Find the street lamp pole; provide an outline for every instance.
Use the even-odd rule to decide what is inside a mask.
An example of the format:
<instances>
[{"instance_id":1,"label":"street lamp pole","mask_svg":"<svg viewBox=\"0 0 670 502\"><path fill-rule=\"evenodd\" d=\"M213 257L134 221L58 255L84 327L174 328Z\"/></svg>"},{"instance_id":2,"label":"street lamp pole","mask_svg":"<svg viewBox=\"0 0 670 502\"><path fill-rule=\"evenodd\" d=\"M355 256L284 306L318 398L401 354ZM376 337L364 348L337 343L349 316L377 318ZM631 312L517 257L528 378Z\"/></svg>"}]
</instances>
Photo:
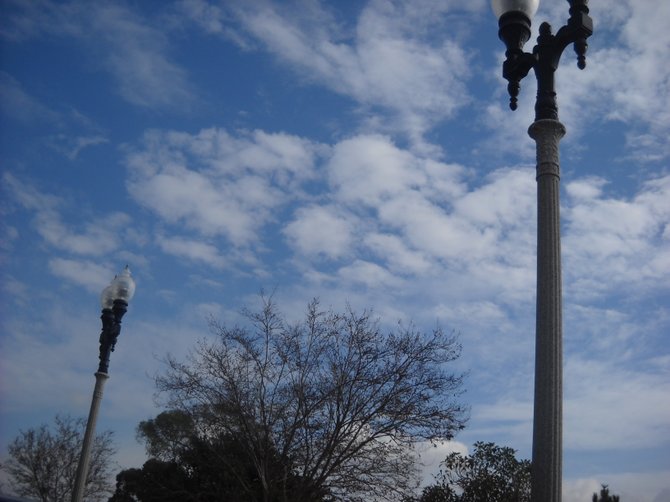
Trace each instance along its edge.
<instances>
[{"instance_id":1,"label":"street lamp pole","mask_svg":"<svg viewBox=\"0 0 670 502\"><path fill-rule=\"evenodd\" d=\"M537 155L536 177L538 211L535 376L531 495L531 502L561 502L562 464L562 282L560 236L560 183L559 143L566 131L558 118L554 77L561 55L567 46L573 44L580 70L585 67L586 39L594 32L586 0L568 0L570 17L567 23L553 35L549 23L542 23L536 45L531 53L523 52L523 46L530 37L531 18L537 9L540 0L492 0L493 9L499 19L499 36L506 46L506 59L503 64L503 76L508 82L511 110L516 109L521 80L533 69L537 80L537 97L535 107L535 120L527 132L536 141Z\"/></svg>"},{"instance_id":2,"label":"street lamp pole","mask_svg":"<svg viewBox=\"0 0 670 502\"><path fill-rule=\"evenodd\" d=\"M96 380L85 432L72 495L72 502L81 502L84 496L91 452L99 408L103 393L104 384L109 377L108 370L110 355L114 350L116 342L121 330L121 321L127 310L128 304L135 291L135 283L131 276L128 266L103 290L101 297L102 311L101 315L102 327L100 336L99 363L98 369L95 374Z\"/></svg>"}]
</instances>

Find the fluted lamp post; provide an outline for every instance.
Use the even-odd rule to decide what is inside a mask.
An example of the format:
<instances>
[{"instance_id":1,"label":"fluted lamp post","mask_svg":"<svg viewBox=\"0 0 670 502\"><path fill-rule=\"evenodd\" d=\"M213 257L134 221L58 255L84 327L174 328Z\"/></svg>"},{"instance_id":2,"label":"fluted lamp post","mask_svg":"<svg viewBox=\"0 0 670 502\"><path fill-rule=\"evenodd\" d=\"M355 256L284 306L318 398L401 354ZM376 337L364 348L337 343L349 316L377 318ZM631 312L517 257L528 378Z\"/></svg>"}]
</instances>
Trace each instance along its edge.
<instances>
[{"instance_id":1,"label":"fluted lamp post","mask_svg":"<svg viewBox=\"0 0 670 502\"><path fill-rule=\"evenodd\" d=\"M124 270L113 279L109 286L104 289L101 296L102 313L101 314L102 328L100 336L99 361L98 369L95 375L96 381L89 413L79 462L72 494L72 502L81 502L84 495L91 451L99 408L103 393L104 384L109 377L108 371L110 356L114 350L116 342L121 330L121 320L127 310L128 304L135 291L135 283L127 265Z\"/></svg>"},{"instance_id":2,"label":"fluted lamp post","mask_svg":"<svg viewBox=\"0 0 670 502\"><path fill-rule=\"evenodd\" d=\"M569 21L553 35L551 27L547 22L540 24L538 41L531 53L522 50L531 35L531 20L539 5L539 0L492 0L492 7L499 20L499 36L506 46L506 58L503 64L503 76L508 82L511 109L516 110L521 80L533 69L537 82L537 97L535 107L535 120L528 130L529 135L535 140L537 149L537 164L536 169L538 214L537 227L537 283L535 373L531 502L561 502L562 464L562 276L561 267L559 193L560 189L559 142L566 132L559 120L554 83L554 75L564 49L570 45L574 45L579 69L584 69L588 37L594 32L586 0L569 0Z\"/></svg>"}]
</instances>

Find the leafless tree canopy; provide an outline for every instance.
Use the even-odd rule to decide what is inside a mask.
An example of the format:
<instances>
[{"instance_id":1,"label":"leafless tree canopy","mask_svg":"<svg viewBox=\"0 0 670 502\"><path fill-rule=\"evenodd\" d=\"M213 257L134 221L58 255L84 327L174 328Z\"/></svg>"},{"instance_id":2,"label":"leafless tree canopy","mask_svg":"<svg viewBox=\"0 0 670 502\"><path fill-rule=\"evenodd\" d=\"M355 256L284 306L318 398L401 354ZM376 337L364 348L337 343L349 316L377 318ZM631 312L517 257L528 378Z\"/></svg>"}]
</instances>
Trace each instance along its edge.
<instances>
[{"instance_id":1,"label":"leafless tree canopy","mask_svg":"<svg viewBox=\"0 0 670 502\"><path fill-rule=\"evenodd\" d=\"M216 340L200 342L184 363L168 357L166 372L157 378L158 390L166 395L168 407L191 413L205 432L231 434L240 439L257 472L268 500L314 500L327 494L326 499L347 500L399 499L415 487L416 467L413 445L418 442L449 439L465 425L466 412L458 402L463 376L449 371L449 364L459 356L460 346L454 336L437 329L428 334L400 325L392 333L384 333L368 311L358 314L349 309L343 313L322 310L316 300L309 303L304 321L291 324L285 321L271 300L264 298L260 312L246 312L250 327L228 327L212 322ZM268 464L278 457L303 483L303 489L285 493L285 483L289 473L278 479Z\"/></svg>"},{"instance_id":2,"label":"leafless tree canopy","mask_svg":"<svg viewBox=\"0 0 670 502\"><path fill-rule=\"evenodd\" d=\"M44 424L37 429L29 429L21 432L8 446L9 460L1 467L9 474L11 488L20 496L33 498L43 502L66 502L70 501L83 439L85 424L85 420L56 416L53 429ZM94 501L104 499L111 491L111 470L113 466L111 459L115 452L110 430L96 435L92 448L89 469L84 496L85 500Z\"/></svg>"}]
</instances>

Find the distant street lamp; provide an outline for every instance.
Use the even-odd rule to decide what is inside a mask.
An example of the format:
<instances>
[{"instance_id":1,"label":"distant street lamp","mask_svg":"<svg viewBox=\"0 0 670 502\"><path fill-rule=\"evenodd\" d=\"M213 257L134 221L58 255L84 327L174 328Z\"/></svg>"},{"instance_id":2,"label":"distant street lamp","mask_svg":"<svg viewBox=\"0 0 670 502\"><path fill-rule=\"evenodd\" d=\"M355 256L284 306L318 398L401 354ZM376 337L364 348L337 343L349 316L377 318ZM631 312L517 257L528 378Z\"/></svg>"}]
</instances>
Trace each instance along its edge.
<instances>
[{"instance_id":1,"label":"distant street lamp","mask_svg":"<svg viewBox=\"0 0 670 502\"><path fill-rule=\"evenodd\" d=\"M110 355L114 350L116 342L121 330L121 320L127 310L128 304L135 291L135 283L127 266L103 291L101 297L102 312L101 316L102 324L102 330L100 335L99 364L98 369L95 374L96 380L79 462L72 494L72 502L81 502L84 494L91 450L100 402L102 398L104 383L109 378L108 370Z\"/></svg>"},{"instance_id":2,"label":"distant street lamp","mask_svg":"<svg viewBox=\"0 0 670 502\"><path fill-rule=\"evenodd\" d=\"M536 117L527 133L536 141L538 200L536 340L531 502L560 502L562 475L562 283L560 240L559 183L559 142L566 132L564 126L559 122L554 83L554 75L563 51L569 45L573 43L580 69L585 68L586 39L593 34L593 26L586 0L568 0L570 19L554 36L548 23L542 23L536 45L531 53L523 52L523 46L530 37L531 19L539 6L539 0L492 0L492 7L499 20L499 36L506 46L506 59L503 64L503 76L508 82L511 109L515 111L521 81L533 68L537 81Z\"/></svg>"}]
</instances>

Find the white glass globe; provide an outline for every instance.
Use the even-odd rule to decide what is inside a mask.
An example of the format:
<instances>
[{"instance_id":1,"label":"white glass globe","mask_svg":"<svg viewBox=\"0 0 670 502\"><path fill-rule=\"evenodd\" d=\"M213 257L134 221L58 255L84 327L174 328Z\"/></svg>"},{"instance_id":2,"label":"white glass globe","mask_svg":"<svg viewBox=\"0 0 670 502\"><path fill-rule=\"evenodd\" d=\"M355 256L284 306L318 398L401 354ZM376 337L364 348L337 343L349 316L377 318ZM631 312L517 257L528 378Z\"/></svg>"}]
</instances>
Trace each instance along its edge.
<instances>
[{"instance_id":1,"label":"white glass globe","mask_svg":"<svg viewBox=\"0 0 670 502\"><path fill-rule=\"evenodd\" d=\"M114 297L113 296L114 293L113 288L111 283L102 291L101 296L101 307L104 309L111 309L113 306Z\"/></svg>"},{"instance_id":2,"label":"white glass globe","mask_svg":"<svg viewBox=\"0 0 670 502\"><path fill-rule=\"evenodd\" d=\"M531 20L539 6L539 0L492 0L491 5L496 17L499 18L506 13L515 11L524 13Z\"/></svg>"},{"instance_id":3,"label":"white glass globe","mask_svg":"<svg viewBox=\"0 0 670 502\"><path fill-rule=\"evenodd\" d=\"M115 277L111 284L113 291L114 300L122 300L128 303L133 296L135 291L135 283L132 277L128 266L126 266L122 272Z\"/></svg>"},{"instance_id":4,"label":"white glass globe","mask_svg":"<svg viewBox=\"0 0 670 502\"><path fill-rule=\"evenodd\" d=\"M109 309L113 307L113 302L116 300L122 300L128 303L134 294L136 286L131 274L128 266L126 266L120 274L116 275L110 284L103 291L101 295L101 305L103 309Z\"/></svg>"}]
</instances>

